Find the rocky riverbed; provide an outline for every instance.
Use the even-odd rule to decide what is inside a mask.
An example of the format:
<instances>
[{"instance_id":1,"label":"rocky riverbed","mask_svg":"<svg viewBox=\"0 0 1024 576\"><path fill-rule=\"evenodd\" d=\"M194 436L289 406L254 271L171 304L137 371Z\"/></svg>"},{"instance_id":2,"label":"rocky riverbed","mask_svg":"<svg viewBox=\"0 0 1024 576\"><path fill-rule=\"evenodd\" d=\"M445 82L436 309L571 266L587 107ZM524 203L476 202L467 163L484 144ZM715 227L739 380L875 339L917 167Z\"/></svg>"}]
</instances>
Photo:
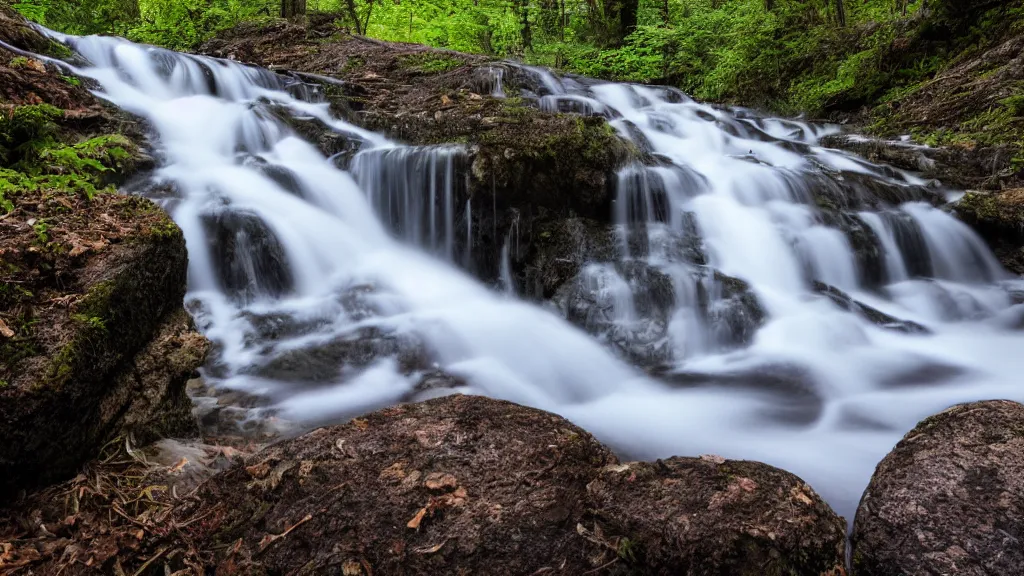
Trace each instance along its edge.
<instances>
[{"instance_id":1,"label":"rocky riverbed","mask_svg":"<svg viewBox=\"0 0 1024 576\"><path fill-rule=\"evenodd\" d=\"M419 383L395 405L267 445L265 421L247 436L230 408L265 407L266 399L208 388L194 380L211 347L183 308L188 255L182 230L152 201L114 189L151 190L151 126L93 96L89 80L74 77L56 61L72 54L0 8L0 62L3 214L0 218L0 438L0 572L32 574L624 574L778 575L1012 574L1021 563L1024 406L1006 400L957 405L919 423L878 466L852 522L852 565L845 556L848 524L801 477L767 464L692 453L645 462L627 461L578 426L550 412L475 395L445 395L468 384L431 364L431 350L418 340L372 328L260 363L247 375L267 379L301 372L304 387L344 376L388 356ZM237 30L205 46L206 53L267 66L282 73L292 90L321 90L337 116L415 145L459 144L453 172L466 181L460 200L491 201L492 209L468 213L469 241L452 238L449 258L479 278L542 301L636 366L682 389L699 386L731 390L770 385L790 401L772 418L799 423L821 408L799 369L708 375L668 371L659 335L675 302L671 277L639 260L616 262L613 271L644 292L640 314L654 319L645 341L596 312L607 305L591 287L603 270L590 264L622 249L611 212L623 167L665 168L666 160L612 130L600 114L551 113L528 98L544 77L503 62L344 35L316 20ZM262 283L253 283L246 266L213 267L232 299L244 302L264 294L288 294L297 282L278 237L258 220L225 211L204 220L215 250L258 253ZM726 349L747 346L766 320L766 311L748 283L709 267L705 245L669 242L674 255L702 277L693 304ZM926 185L880 186L834 174L821 177L810 199L833 224L864 207L912 197L941 206L942 197ZM1007 269L1016 271L1021 241L1014 192L970 193L951 209L986 238ZM876 309L834 286L817 281L812 294L888 333L926 335L930 328ZM340 166L396 159L354 157L350 142L315 119L267 106ZM266 314L249 317L258 329L247 336L270 353L281 334L315 334L317 322ZM343 312L364 321L384 312L371 286L355 286L340 295ZM870 283L881 282L880 257L865 243L856 256ZM646 238L625 238L627 249L665 249ZM214 379L223 367L216 346L204 370ZM266 168L276 181L300 187L288 173ZM193 391L206 396L195 408L185 392L190 379ZM854 223L842 228L852 241L866 228ZM520 95L493 96L513 85ZM507 249L512 228L518 250ZM168 189L165 207L179 199Z\"/></svg>"}]
</instances>

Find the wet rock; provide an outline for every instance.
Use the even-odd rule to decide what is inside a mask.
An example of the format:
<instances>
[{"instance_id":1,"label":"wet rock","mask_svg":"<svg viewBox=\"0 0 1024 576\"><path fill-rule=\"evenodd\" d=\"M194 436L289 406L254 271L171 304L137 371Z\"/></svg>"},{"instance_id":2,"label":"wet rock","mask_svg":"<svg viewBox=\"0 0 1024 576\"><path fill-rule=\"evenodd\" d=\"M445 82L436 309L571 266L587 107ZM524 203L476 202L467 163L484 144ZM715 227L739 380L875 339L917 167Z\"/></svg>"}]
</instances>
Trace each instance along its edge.
<instances>
[{"instance_id":1,"label":"wet rock","mask_svg":"<svg viewBox=\"0 0 1024 576\"><path fill-rule=\"evenodd\" d=\"M553 567L554 573L656 574L759 575L771 573L842 574L845 524L806 484L790 474L759 463L727 461L717 457L622 464L591 436L558 416L484 397L450 396L422 403L394 407L274 445L203 484L192 499L181 502L173 516L179 524L203 516L183 529L206 568L253 574L283 573L302 568L318 573L346 565L350 574L490 574L496 566L511 574L532 574Z\"/></svg>"},{"instance_id":2,"label":"wet rock","mask_svg":"<svg viewBox=\"0 0 1024 576\"><path fill-rule=\"evenodd\" d=\"M519 283L519 292L526 296L540 299L553 298L558 289L578 275L586 263L612 260L616 253L614 231L609 227L593 220L576 217L562 218L555 217L549 213L541 213L527 227L526 223L516 224L508 238L510 262L521 270L516 276Z\"/></svg>"},{"instance_id":3,"label":"wet rock","mask_svg":"<svg viewBox=\"0 0 1024 576\"><path fill-rule=\"evenodd\" d=\"M123 412L120 417L122 430L131 433L136 445L145 445L162 438L196 438L199 432L196 419L192 413L193 406L186 392L187 383L203 363L209 349L209 341L197 332L191 318L184 309L178 309L167 316L146 347L136 354L129 366L118 377L100 407L101 413Z\"/></svg>"},{"instance_id":4,"label":"wet rock","mask_svg":"<svg viewBox=\"0 0 1024 576\"><path fill-rule=\"evenodd\" d=\"M756 331L763 325L767 315L748 283L740 279L728 276L716 270L704 268L700 270L701 280L696 283L697 304L702 316L702 320L709 330L713 344L724 346L740 346L749 343Z\"/></svg>"},{"instance_id":5,"label":"wet rock","mask_svg":"<svg viewBox=\"0 0 1024 576\"><path fill-rule=\"evenodd\" d=\"M400 369L406 372L418 369L426 365L428 356L421 341L413 335L399 334L373 327L365 327L348 334L332 338L320 343L314 343L298 348L275 351L271 347L264 351L267 360L258 365L245 369L246 373L274 380L311 383L335 381L344 374L363 368L380 358L393 357L398 360Z\"/></svg>"},{"instance_id":6,"label":"wet rock","mask_svg":"<svg viewBox=\"0 0 1024 576\"><path fill-rule=\"evenodd\" d=\"M991 193L976 191L967 193L953 205L955 214L985 239L1002 264L1009 270L1019 274L1024 273L1024 189L1018 188Z\"/></svg>"},{"instance_id":7,"label":"wet rock","mask_svg":"<svg viewBox=\"0 0 1024 576\"><path fill-rule=\"evenodd\" d=\"M717 373L686 371L654 371L660 380L672 386L687 388L710 387L741 391L745 394L759 398L765 405L759 409L760 415L772 422L796 425L808 425L818 420L824 410L825 400L817 391L816 383L808 370L797 365L772 363L752 366Z\"/></svg>"},{"instance_id":8,"label":"wet rock","mask_svg":"<svg viewBox=\"0 0 1024 576\"><path fill-rule=\"evenodd\" d=\"M667 333L669 318L675 302L675 290L672 279L663 272L643 262L631 260L617 266L610 264L589 264L571 281L566 283L551 300L567 320L605 342L631 362L643 367L656 366L671 359L672 353Z\"/></svg>"},{"instance_id":9,"label":"wet rock","mask_svg":"<svg viewBox=\"0 0 1024 576\"><path fill-rule=\"evenodd\" d=\"M634 559L642 574L689 574L747 576L775 574L844 575L845 524L811 488L794 475L762 463L730 460L715 456L695 458L675 457L651 463L632 463L608 466L587 486L596 523L582 523L582 528L616 543L621 558Z\"/></svg>"},{"instance_id":10,"label":"wet rock","mask_svg":"<svg viewBox=\"0 0 1024 576\"><path fill-rule=\"evenodd\" d=\"M923 420L898 443L878 466L857 511L852 538L853 573L859 576L883 576L903 574L942 574L981 575L1017 573L1024 564L1024 547L1019 543L1024 526L1024 405L1000 399L959 405Z\"/></svg>"},{"instance_id":11,"label":"wet rock","mask_svg":"<svg viewBox=\"0 0 1024 576\"><path fill-rule=\"evenodd\" d=\"M231 57L276 69L299 71L304 81L320 82L332 109L350 122L408 144L426 146L458 142L465 150L465 170L458 170L458 190L453 193L456 226L449 258L485 282L496 283L502 278L502 254L510 234L517 234L518 249L508 263L520 293L550 298L559 285L579 271L560 272L561 265L544 259L555 236L546 236L576 217L604 225L610 222L617 169L644 156L637 145L619 136L604 118L550 113L540 110L519 93L544 94L543 81L527 68L489 61L482 57L338 35L333 22L317 16L304 23L277 23L263 27L240 27L207 44L202 51L216 56ZM326 152L335 153L332 142L323 142L324 127L314 122L300 125L292 119L285 119L299 134L306 134ZM493 97L499 69L506 97ZM347 165L348 149L337 152L340 165ZM427 189L429 183L420 178L420 189ZM426 210L418 221L429 221ZM280 50L285 45L301 49ZM394 215L384 214L385 223Z\"/></svg>"},{"instance_id":12,"label":"wet rock","mask_svg":"<svg viewBox=\"0 0 1024 576\"><path fill-rule=\"evenodd\" d=\"M225 209L216 213L204 215L202 221L206 231L209 251L216 271L225 291L245 303L261 296L279 297L292 291L294 280L283 247L275 234L257 214L248 211Z\"/></svg>"},{"instance_id":13,"label":"wet rock","mask_svg":"<svg viewBox=\"0 0 1024 576\"><path fill-rule=\"evenodd\" d=\"M889 315L854 299L844 292L833 286L821 282L815 281L812 286L815 292L828 298L839 307L844 310L856 313L863 318L880 327L894 331L912 334L927 334L932 333L929 329L912 321L902 320Z\"/></svg>"}]
</instances>

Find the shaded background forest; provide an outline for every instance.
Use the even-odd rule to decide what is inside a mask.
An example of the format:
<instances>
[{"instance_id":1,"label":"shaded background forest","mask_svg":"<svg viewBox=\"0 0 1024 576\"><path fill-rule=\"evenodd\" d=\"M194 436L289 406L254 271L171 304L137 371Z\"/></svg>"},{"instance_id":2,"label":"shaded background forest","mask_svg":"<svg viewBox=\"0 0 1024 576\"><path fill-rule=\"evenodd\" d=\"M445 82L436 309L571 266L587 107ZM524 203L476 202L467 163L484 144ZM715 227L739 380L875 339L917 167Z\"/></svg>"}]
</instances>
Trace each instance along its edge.
<instances>
[{"instance_id":1,"label":"shaded background forest","mask_svg":"<svg viewBox=\"0 0 1024 576\"><path fill-rule=\"evenodd\" d=\"M933 77L942 67L981 49L1022 22L1021 2L999 0L23 0L14 6L28 17L56 29L74 34L109 33L177 49L192 49L217 32L242 22L314 12L334 12L339 30L386 40L420 43L443 48L516 59L607 79L676 85L697 98L766 107L781 113L821 115L886 104Z\"/></svg>"}]
</instances>

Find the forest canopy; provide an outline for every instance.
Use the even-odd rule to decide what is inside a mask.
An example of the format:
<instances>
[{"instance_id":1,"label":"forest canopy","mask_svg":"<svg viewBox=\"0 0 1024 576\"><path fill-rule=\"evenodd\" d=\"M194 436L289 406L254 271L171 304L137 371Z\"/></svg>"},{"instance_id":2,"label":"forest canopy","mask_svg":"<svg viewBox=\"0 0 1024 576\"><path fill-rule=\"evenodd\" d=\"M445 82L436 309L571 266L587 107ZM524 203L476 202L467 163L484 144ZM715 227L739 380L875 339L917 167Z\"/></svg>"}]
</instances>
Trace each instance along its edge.
<instances>
[{"instance_id":1,"label":"forest canopy","mask_svg":"<svg viewBox=\"0 0 1024 576\"><path fill-rule=\"evenodd\" d=\"M60 31L77 34L109 33L180 50L193 49L217 32L243 22L320 12L334 14L339 31L520 60L607 79L675 85L698 98L767 107L783 113L821 113L881 102L930 77L958 53L984 43L988 36L1022 21L1020 2L991 2L983 0L305 0L19 0L14 7L29 18Z\"/></svg>"}]
</instances>

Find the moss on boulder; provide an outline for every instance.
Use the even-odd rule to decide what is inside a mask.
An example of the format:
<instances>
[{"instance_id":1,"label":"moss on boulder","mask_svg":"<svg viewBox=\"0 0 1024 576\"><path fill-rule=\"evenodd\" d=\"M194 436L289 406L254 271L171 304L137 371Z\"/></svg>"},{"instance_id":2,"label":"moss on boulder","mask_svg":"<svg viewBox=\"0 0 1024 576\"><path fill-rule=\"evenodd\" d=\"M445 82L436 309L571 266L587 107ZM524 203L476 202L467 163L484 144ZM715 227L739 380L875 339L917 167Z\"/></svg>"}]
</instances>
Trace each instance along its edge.
<instances>
[{"instance_id":1,"label":"moss on boulder","mask_svg":"<svg viewBox=\"0 0 1024 576\"><path fill-rule=\"evenodd\" d=\"M355 124L412 145L458 144L465 154L457 178L461 187L454 202L460 210L468 201L473 208L470 227L474 232L472 256L464 259L473 273L485 281L498 280L502 249L510 230L514 230L520 247L510 259L513 274L524 293L550 296L557 287L551 280L570 278L575 272L541 270L549 263L532 259L547 252L543 236L579 217L605 225L610 221L617 169L644 156L633 143L620 137L604 118L544 112L520 96L518 83L533 82L508 65L482 57L406 44L384 42L341 33L330 18L315 14L304 23L278 21L264 26L243 25L206 44L201 51L214 56L232 58L269 68L318 86L336 114ZM351 145L316 122L285 120L328 155L351 156ZM492 97L495 69L501 69L507 98Z\"/></svg>"},{"instance_id":2,"label":"moss on boulder","mask_svg":"<svg viewBox=\"0 0 1024 576\"><path fill-rule=\"evenodd\" d=\"M205 357L207 342L194 331L182 308L188 260L182 233L161 209L147 199L116 194L116 185L152 161L139 148L141 129L131 120L96 100L88 91L66 80L55 68L0 49L0 78L17 78L18 84L1 83L0 101L0 245L0 438L0 499L9 499L19 490L68 477L114 436L132 431L147 440L164 433L184 434L195 431L184 389L185 381ZM5 9L0 10L0 39L25 49L36 49L49 41L14 21Z\"/></svg>"},{"instance_id":3,"label":"moss on boulder","mask_svg":"<svg viewBox=\"0 0 1024 576\"><path fill-rule=\"evenodd\" d=\"M955 214L986 240L1001 263L1009 270L1019 274L1024 273L1024 189L1018 188L994 192L975 191L966 193L954 206Z\"/></svg>"}]
</instances>

